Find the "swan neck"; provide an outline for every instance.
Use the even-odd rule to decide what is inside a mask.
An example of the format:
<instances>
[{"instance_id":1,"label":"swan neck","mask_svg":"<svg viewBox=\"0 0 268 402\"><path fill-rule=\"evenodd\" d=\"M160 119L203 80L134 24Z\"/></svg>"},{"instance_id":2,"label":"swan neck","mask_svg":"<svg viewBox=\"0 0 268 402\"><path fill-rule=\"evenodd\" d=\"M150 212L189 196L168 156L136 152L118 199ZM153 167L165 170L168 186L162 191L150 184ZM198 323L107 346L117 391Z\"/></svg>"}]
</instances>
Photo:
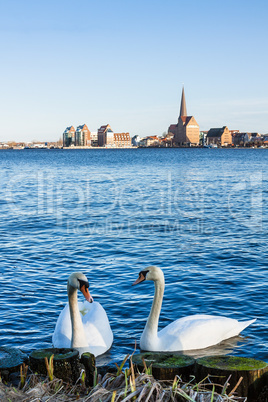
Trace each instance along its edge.
<instances>
[{"instance_id":1,"label":"swan neck","mask_svg":"<svg viewBox=\"0 0 268 402\"><path fill-rule=\"evenodd\" d=\"M73 288L72 286L68 286L68 293L69 305L72 330L71 347L80 347L81 345L81 337L85 338L83 325L78 305L77 289Z\"/></svg>"},{"instance_id":2,"label":"swan neck","mask_svg":"<svg viewBox=\"0 0 268 402\"><path fill-rule=\"evenodd\" d=\"M153 337L157 337L159 319L162 303L165 285L163 280L159 279L154 282L155 286L155 292L151 310L147 322L145 329L145 331L149 333Z\"/></svg>"}]
</instances>

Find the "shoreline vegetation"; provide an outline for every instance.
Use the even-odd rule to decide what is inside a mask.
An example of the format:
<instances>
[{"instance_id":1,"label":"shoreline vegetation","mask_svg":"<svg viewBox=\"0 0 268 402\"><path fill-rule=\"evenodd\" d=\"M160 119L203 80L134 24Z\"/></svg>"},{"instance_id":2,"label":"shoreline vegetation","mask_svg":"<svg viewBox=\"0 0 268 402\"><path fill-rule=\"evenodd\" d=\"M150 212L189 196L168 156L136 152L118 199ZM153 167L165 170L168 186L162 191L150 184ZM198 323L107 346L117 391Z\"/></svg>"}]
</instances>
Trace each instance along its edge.
<instances>
[{"instance_id":1,"label":"shoreline vegetation","mask_svg":"<svg viewBox=\"0 0 268 402\"><path fill-rule=\"evenodd\" d=\"M93 355L86 353L92 360L93 371L84 370L80 368L80 373L75 380L70 376L64 380L54 374L57 369L53 355L45 359L46 371L42 373L31 366L31 358L22 364L13 373L5 371L1 364L3 377L0 377L0 401L17 402L73 401L110 402L128 401L153 402L186 401L197 402L267 402L268 393L267 374L267 367L260 378L264 379L260 385L256 369L256 377L254 373L254 382L248 387L248 395L241 395L241 384L244 379L241 375L238 381L234 371L231 375L226 375L205 374L200 381L196 370L191 365L191 374L186 376L185 367L181 366L180 374L176 374L172 379L157 379L153 374L153 368L157 366L145 357L150 353L134 355L135 350L132 355L127 355L121 364L114 363L114 367L95 367L95 360ZM243 358L248 365L254 363L252 359ZM258 368L265 362L254 360ZM62 365L62 373L66 376L66 366ZM142 366L137 364L137 358L142 360ZM236 382L231 382L233 374ZM170 373L168 365L165 370ZM231 355L229 359L237 359ZM245 370L244 380L247 381ZM254 390L252 395L252 385ZM258 388L255 387L258 382Z\"/></svg>"},{"instance_id":2,"label":"shoreline vegetation","mask_svg":"<svg viewBox=\"0 0 268 402\"><path fill-rule=\"evenodd\" d=\"M56 378L50 381L49 377L45 378L34 374L28 375L25 385L21 388L20 386L6 385L0 382L0 401L26 402L35 401L89 401L93 402L140 401L150 401L155 402L166 401L198 401L208 402L212 401L223 402L246 402L248 397L239 397L234 395L235 390L231 390L227 394L227 387L222 386L222 393L215 392L216 381L208 377L198 384L186 383L178 376L174 377L174 381L157 381L149 372L137 373L131 372L127 369L119 374L106 373L103 377L99 376L96 384L88 388L84 385L81 377L77 383L73 385Z\"/></svg>"},{"instance_id":3,"label":"shoreline vegetation","mask_svg":"<svg viewBox=\"0 0 268 402\"><path fill-rule=\"evenodd\" d=\"M102 376L96 375L92 386L87 387L82 373L74 385L63 381L62 379L54 378L48 367L48 374L46 377L32 373L27 376L28 366L24 365L20 372L20 381L15 387L12 383L6 384L0 381L0 400L17 402L18 401L77 401L75 400L98 402L135 401L182 401L200 401L207 402L212 401L223 402L234 401L246 402L248 397L243 397L235 396L236 387L227 391L228 387L228 380L224 385L220 386L215 379L208 376L198 383L194 383L194 375L189 382L184 382L177 374L173 381L157 380L151 375L151 368L144 367L143 372L135 372L131 359L130 362L130 368L123 369L124 364L117 368L117 372L113 373L108 372ZM221 388L221 392L214 391L216 386Z\"/></svg>"}]
</instances>

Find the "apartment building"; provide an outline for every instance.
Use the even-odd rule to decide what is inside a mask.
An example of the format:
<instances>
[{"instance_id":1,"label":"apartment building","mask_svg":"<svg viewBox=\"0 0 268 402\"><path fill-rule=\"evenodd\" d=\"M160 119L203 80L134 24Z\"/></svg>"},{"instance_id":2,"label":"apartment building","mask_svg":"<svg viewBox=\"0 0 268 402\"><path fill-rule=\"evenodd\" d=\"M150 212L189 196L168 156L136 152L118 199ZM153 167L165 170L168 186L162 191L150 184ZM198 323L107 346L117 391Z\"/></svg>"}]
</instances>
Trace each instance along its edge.
<instances>
[{"instance_id":1,"label":"apartment building","mask_svg":"<svg viewBox=\"0 0 268 402\"><path fill-rule=\"evenodd\" d=\"M108 124L101 126L98 130L98 145L102 147L104 146L107 147L131 147L131 138L129 133L114 133L110 125Z\"/></svg>"},{"instance_id":2,"label":"apartment building","mask_svg":"<svg viewBox=\"0 0 268 402\"><path fill-rule=\"evenodd\" d=\"M68 147L72 145L74 146L75 144L75 131L76 131L74 127L72 126L68 126L63 133L63 147Z\"/></svg>"},{"instance_id":3,"label":"apartment building","mask_svg":"<svg viewBox=\"0 0 268 402\"><path fill-rule=\"evenodd\" d=\"M78 126L75 132L75 145L78 146L90 146L91 144L91 134L86 124L84 124L79 126Z\"/></svg>"},{"instance_id":4,"label":"apartment building","mask_svg":"<svg viewBox=\"0 0 268 402\"><path fill-rule=\"evenodd\" d=\"M208 145L227 146L232 144L232 136L227 126L223 126L222 128L212 128L208 131L207 136L207 143Z\"/></svg>"},{"instance_id":5,"label":"apartment building","mask_svg":"<svg viewBox=\"0 0 268 402\"><path fill-rule=\"evenodd\" d=\"M101 126L98 130L98 146L106 146L110 147L114 146L114 134L109 124L108 124Z\"/></svg>"},{"instance_id":6,"label":"apartment building","mask_svg":"<svg viewBox=\"0 0 268 402\"><path fill-rule=\"evenodd\" d=\"M114 133L114 143L115 147L119 147L122 148L127 147L131 147L131 141L130 134L128 133Z\"/></svg>"}]
</instances>

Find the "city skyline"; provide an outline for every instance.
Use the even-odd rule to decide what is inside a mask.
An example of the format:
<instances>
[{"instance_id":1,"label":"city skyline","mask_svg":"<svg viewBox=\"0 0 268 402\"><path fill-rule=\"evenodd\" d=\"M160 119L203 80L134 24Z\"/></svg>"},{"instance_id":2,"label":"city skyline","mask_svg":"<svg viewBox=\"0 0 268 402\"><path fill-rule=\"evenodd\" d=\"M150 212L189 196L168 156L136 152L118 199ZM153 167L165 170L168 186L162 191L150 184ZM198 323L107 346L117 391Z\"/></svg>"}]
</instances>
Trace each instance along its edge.
<instances>
[{"instance_id":1,"label":"city skyline","mask_svg":"<svg viewBox=\"0 0 268 402\"><path fill-rule=\"evenodd\" d=\"M243 1L217 3L211 0L200 3L196 0L187 2L177 1L130 1L116 0L111 3L107 0L98 3L82 0L75 3L63 0L42 2L12 0L0 3L0 47L3 60L1 64L1 91L0 102L1 112L0 141L57 141L67 126L85 123L95 132L101 124L109 123L119 132L127 131L133 136L161 135L179 115L182 84L186 93L188 114L196 117L201 131L226 125L233 130L268 133L268 84L266 76L267 55L265 51L268 29L266 24L267 2L260 0L255 2Z\"/></svg>"}]
</instances>

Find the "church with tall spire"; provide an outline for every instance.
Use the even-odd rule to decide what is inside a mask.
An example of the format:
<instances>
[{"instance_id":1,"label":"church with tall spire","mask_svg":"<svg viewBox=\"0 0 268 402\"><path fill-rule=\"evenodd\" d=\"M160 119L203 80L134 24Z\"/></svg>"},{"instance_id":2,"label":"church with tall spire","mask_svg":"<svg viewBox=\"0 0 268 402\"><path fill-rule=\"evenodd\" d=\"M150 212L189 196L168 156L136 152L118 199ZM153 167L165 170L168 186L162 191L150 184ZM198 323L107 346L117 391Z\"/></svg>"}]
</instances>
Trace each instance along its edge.
<instances>
[{"instance_id":1,"label":"church with tall spire","mask_svg":"<svg viewBox=\"0 0 268 402\"><path fill-rule=\"evenodd\" d=\"M193 116L188 116L187 113L185 97L184 88L183 86L182 90L180 112L177 124L173 124L169 126L168 132L174 134L173 141L173 146L191 146L191 145L195 146L199 144L199 126Z\"/></svg>"},{"instance_id":2,"label":"church with tall spire","mask_svg":"<svg viewBox=\"0 0 268 402\"><path fill-rule=\"evenodd\" d=\"M180 110L180 116L187 116L186 103L185 99L184 86L182 89L181 103Z\"/></svg>"}]
</instances>

